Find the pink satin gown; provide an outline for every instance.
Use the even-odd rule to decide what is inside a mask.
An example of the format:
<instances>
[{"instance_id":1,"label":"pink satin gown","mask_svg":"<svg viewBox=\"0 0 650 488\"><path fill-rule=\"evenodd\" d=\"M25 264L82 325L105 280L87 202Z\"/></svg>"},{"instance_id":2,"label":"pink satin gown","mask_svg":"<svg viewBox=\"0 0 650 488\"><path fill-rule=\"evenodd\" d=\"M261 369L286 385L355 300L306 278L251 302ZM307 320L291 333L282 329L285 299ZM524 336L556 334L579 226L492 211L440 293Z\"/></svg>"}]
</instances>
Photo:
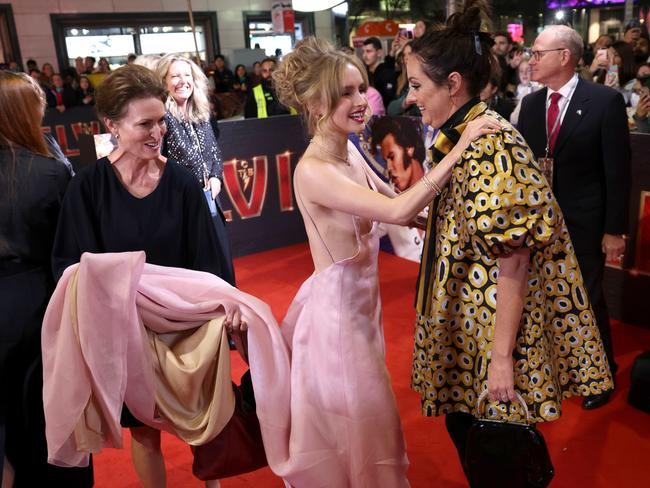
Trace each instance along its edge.
<instances>
[{"instance_id":1,"label":"pink satin gown","mask_svg":"<svg viewBox=\"0 0 650 488\"><path fill-rule=\"evenodd\" d=\"M385 351L377 267L379 240L376 221L368 234L361 234L359 218L353 217L359 252L354 256L337 262L332 258L332 264L325 269L312 275L301 287L288 312L281 329L291 352L291 425L286 462L275 472L283 477L287 486L298 488L400 488L409 486L406 476L408 465L404 439L397 407L385 361ZM322 245L331 253L319 235Z\"/></svg>"}]
</instances>

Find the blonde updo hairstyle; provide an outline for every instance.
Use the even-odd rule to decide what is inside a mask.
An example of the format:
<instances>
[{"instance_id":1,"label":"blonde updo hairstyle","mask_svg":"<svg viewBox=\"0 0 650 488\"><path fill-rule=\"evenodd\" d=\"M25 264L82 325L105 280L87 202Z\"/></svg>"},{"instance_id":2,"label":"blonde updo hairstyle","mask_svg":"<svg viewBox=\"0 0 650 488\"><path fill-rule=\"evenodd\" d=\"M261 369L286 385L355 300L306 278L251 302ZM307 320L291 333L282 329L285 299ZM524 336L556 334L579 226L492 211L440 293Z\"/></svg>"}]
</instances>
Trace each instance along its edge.
<instances>
[{"instance_id":1,"label":"blonde updo hairstyle","mask_svg":"<svg viewBox=\"0 0 650 488\"><path fill-rule=\"evenodd\" d=\"M331 119L332 114L343 93L343 77L346 66L351 65L357 68L362 76L365 83L368 87L368 78L365 68L358 58L337 50L328 41L314 37L307 37L297 43L293 51L283 57L282 62L272 74L275 88L279 101L284 105L295 109L302 114L306 122L309 133L313 135L322 129ZM317 112L317 106L322 107L322 118Z\"/></svg>"},{"instance_id":2,"label":"blonde updo hairstyle","mask_svg":"<svg viewBox=\"0 0 650 488\"><path fill-rule=\"evenodd\" d=\"M156 66L155 72L167 87L166 77L171 66L174 62L180 61L186 63L190 66L193 80L193 92L187 102L187 113L189 121L194 123L208 121L210 118L210 106L208 98L208 79L199 66L189 58L181 55L173 54L167 54L160 59ZM166 104L166 109L177 119L182 120L184 116L170 92Z\"/></svg>"}]
</instances>

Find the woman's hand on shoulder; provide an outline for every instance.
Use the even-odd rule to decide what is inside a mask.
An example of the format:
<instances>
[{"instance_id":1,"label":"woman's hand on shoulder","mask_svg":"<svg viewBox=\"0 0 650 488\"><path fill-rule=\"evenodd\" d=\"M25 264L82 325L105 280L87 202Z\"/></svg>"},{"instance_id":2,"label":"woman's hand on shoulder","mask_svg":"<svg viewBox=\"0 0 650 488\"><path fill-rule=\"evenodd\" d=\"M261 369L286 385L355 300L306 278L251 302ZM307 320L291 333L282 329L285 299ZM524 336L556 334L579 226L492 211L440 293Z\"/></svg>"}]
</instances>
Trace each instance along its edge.
<instances>
[{"instance_id":1,"label":"woman's hand on shoulder","mask_svg":"<svg viewBox=\"0 0 650 488\"><path fill-rule=\"evenodd\" d=\"M489 115L483 115L469 122L456 146L462 151L466 150L470 144L472 142L486 135L494 134L505 127L505 124L494 117Z\"/></svg>"}]
</instances>

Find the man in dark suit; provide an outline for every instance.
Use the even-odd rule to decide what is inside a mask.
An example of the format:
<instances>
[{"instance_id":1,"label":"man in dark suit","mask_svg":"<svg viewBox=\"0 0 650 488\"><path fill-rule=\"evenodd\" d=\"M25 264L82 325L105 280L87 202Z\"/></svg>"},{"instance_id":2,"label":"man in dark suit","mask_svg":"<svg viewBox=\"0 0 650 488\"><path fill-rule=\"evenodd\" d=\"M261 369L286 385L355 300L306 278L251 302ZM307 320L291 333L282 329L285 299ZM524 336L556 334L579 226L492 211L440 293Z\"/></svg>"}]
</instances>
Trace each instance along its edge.
<instances>
[{"instance_id":1,"label":"man in dark suit","mask_svg":"<svg viewBox=\"0 0 650 488\"><path fill-rule=\"evenodd\" d=\"M533 46L530 64L532 80L540 82L548 87L524 97L522 104L518 127L538 160L545 157L552 158L549 165L553 168L552 185L567 224L613 375L618 367L614 359L609 318L602 288L605 259L621 258L625 248L624 236L628 221L628 195L630 179L630 145L626 111L623 97L614 89L582 80L576 75L576 67L582 55L583 41L577 32L567 26L553 26L544 30L537 38ZM585 409L596 408L607 403L612 391L599 395L587 397L582 404Z\"/></svg>"}]
</instances>

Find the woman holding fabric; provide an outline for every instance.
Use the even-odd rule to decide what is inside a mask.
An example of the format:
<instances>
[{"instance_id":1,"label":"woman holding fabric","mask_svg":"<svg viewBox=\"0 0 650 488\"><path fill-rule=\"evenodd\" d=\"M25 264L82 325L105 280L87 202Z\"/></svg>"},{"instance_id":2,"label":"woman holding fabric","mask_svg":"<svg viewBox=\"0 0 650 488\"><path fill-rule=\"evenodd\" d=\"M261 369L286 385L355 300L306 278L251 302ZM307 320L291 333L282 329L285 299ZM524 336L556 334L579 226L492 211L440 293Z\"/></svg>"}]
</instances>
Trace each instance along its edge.
<instances>
[{"instance_id":1,"label":"woman holding fabric","mask_svg":"<svg viewBox=\"0 0 650 488\"><path fill-rule=\"evenodd\" d=\"M42 393L41 324L47 303L54 288L50 258L61 202L71 177L66 165L54 159L40 126L45 107L45 94L34 80L23 74L0 70L0 388L0 465L3 472L2 486L26 487L49 486L90 487L93 482L92 466L85 468L62 468L48 465Z\"/></svg>"},{"instance_id":2,"label":"woman holding fabric","mask_svg":"<svg viewBox=\"0 0 650 488\"><path fill-rule=\"evenodd\" d=\"M506 130L480 138L463 156L437 201L430 208L417 294L417 317L411 386L422 396L422 411L425 416L446 415L446 425L463 462L468 430L478 413L477 400L486 389L489 394L488 416L502 416L510 420L522 420L522 410L514 395L519 392L527 405L532 422L555 421L561 414L561 400L570 396L599 394L613 387L611 375L562 213L524 138L502 118ZM489 78L494 61L491 36L480 31L483 14L489 13L485 1L468 1L464 11L449 18L445 29L433 31L412 42L413 53L407 62L411 90L409 96L421 109L424 122L441 130L432 149L437 161L454 149L470 122L485 113L492 114L477 97Z\"/></svg>"},{"instance_id":3,"label":"woman holding fabric","mask_svg":"<svg viewBox=\"0 0 650 488\"><path fill-rule=\"evenodd\" d=\"M310 488L318 486L395 488L408 487L406 472L408 464L400 421L385 362L377 268L378 240L377 221L406 224L429 202L448 178L462 151L474 137L498 130L495 119L477 120L464 135L458 146L435 168L407 191L397 196L373 173L348 139L348 134L364 129L368 110L366 70L357 58L336 50L326 41L308 38L296 44L273 75L281 103L302 112L313 138L296 168L294 178L297 201L306 226L315 272L302 286L288 312L281 329L290 350L290 378L280 378L276 385L256 384L256 371L252 368L256 397L264 399L268 388L282 388L290 384L290 398L283 404L258 409L269 465L293 488ZM280 428L288 407L290 411L289 429Z\"/></svg>"},{"instance_id":4,"label":"woman holding fabric","mask_svg":"<svg viewBox=\"0 0 650 488\"><path fill-rule=\"evenodd\" d=\"M167 132L164 138L163 153L192 172L196 179L205 191L208 202L213 212L213 219L219 243L219 258L222 271L222 278L234 285L235 279L230 250L225 227L225 219L221 211L218 198L222 187L223 162L222 153L210 122L210 110L207 95L207 78L196 64L187 58L170 53L159 60L155 72L166 86L169 94L166 103L165 121L167 126Z\"/></svg>"},{"instance_id":5,"label":"woman holding fabric","mask_svg":"<svg viewBox=\"0 0 650 488\"><path fill-rule=\"evenodd\" d=\"M137 65L127 65L112 72L96 91L97 110L109 130L118 141L118 148L108 156L83 169L73 178L63 202L53 252L53 267L57 280L69 265L78 263L83 252L104 253L144 250L149 264L205 271L221 277L229 273L221 267L219 246L205 198L192 175L172 160L161 156L160 151L166 130L165 117L166 88L151 70ZM165 465L160 446L160 432L141 423L124 406L122 418L122 425L130 428L132 437L132 457L137 474L145 487L164 487L166 483ZM239 326L240 314L236 309L225 320L226 327Z\"/></svg>"}]
</instances>

